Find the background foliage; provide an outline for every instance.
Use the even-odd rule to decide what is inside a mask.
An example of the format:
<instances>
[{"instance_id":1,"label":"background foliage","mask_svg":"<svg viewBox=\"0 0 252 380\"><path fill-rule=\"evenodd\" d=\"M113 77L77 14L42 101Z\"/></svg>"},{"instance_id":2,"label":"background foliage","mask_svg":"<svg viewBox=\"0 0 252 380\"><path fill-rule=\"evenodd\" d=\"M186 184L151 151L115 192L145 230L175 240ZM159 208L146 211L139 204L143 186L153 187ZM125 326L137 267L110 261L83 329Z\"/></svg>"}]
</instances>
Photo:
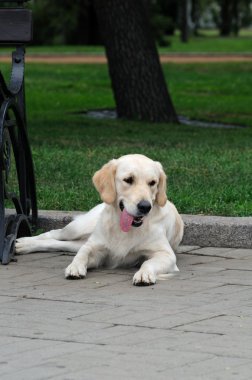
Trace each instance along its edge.
<instances>
[{"instance_id":1,"label":"background foliage","mask_svg":"<svg viewBox=\"0 0 252 380\"><path fill-rule=\"evenodd\" d=\"M241 28L250 26L252 21L251 0L219 0L215 1L199 0L145 0L145 4L149 9L150 18L153 31L157 41L161 45L170 45L169 35L173 35L176 29L183 29L184 25L182 19L183 7L186 6L186 10L187 16L186 20L189 30L189 34L199 35L200 28L218 28L222 35L238 34ZM92 0L56 0L52 1L48 0L33 0L32 5L34 17L34 44L88 44L93 45L102 43Z\"/></svg>"}]
</instances>

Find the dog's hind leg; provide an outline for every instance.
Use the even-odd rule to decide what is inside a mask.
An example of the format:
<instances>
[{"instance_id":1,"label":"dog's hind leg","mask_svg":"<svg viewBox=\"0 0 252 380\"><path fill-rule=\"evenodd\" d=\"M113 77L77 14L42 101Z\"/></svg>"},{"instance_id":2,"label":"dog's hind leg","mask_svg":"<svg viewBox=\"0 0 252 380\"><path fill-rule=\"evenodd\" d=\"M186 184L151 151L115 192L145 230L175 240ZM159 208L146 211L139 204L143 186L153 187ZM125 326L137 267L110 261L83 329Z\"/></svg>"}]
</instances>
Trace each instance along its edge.
<instances>
[{"instance_id":1,"label":"dog's hind leg","mask_svg":"<svg viewBox=\"0 0 252 380\"><path fill-rule=\"evenodd\" d=\"M62 229L58 229L49 231L36 236L20 238L16 241L26 243L31 242L37 240L54 239L62 241L67 241L80 240L87 239L94 229L96 225L102 211L104 207L104 204L100 204L95 207L85 214L79 216Z\"/></svg>"},{"instance_id":2,"label":"dog's hind leg","mask_svg":"<svg viewBox=\"0 0 252 380\"><path fill-rule=\"evenodd\" d=\"M63 251L77 253L81 247L85 244L85 241L78 240L74 241L61 241L53 239L35 240L31 240L26 239L26 241L22 240L23 239L18 239L16 243L15 248L17 254L22 254L36 252L48 252Z\"/></svg>"}]
</instances>

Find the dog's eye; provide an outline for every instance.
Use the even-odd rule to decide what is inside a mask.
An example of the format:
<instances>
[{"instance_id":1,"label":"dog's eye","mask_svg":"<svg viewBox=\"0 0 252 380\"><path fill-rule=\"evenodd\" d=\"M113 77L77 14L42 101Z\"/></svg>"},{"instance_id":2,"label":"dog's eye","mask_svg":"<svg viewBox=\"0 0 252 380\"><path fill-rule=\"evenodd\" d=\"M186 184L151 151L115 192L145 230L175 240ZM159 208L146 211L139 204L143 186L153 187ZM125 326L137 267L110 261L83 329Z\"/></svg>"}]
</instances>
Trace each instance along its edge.
<instances>
[{"instance_id":1,"label":"dog's eye","mask_svg":"<svg viewBox=\"0 0 252 380\"><path fill-rule=\"evenodd\" d=\"M132 176L124 179L123 180L123 181L129 184L133 184L134 179L133 178Z\"/></svg>"},{"instance_id":2,"label":"dog's eye","mask_svg":"<svg viewBox=\"0 0 252 380\"><path fill-rule=\"evenodd\" d=\"M154 181L153 179L150 183L149 181L149 186L154 186L156 183L155 179Z\"/></svg>"}]
</instances>

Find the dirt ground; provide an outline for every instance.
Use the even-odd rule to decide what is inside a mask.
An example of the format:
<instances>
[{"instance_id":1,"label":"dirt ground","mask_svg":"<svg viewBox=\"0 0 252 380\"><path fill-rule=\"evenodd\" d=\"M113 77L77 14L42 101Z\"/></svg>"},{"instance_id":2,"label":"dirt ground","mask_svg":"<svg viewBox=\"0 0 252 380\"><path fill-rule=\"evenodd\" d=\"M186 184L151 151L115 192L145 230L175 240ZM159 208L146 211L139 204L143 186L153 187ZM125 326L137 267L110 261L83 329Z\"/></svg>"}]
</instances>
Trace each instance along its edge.
<instances>
[{"instance_id":1,"label":"dirt ground","mask_svg":"<svg viewBox=\"0 0 252 380\"><path fill-rule=\"evenodd\" d=\"M252 62L252 54L240 54L238 55L226 54L166 54L161 54L160 59L162 63L200 63L227 62ZM94 63L103 64L107 63L106 55L100 54L36 54L26 54L26 62L36 63L63 64L92 64ZM11 58L7 55L0 55L0 62L10 62Z\"/></svg>"}]
</instances>

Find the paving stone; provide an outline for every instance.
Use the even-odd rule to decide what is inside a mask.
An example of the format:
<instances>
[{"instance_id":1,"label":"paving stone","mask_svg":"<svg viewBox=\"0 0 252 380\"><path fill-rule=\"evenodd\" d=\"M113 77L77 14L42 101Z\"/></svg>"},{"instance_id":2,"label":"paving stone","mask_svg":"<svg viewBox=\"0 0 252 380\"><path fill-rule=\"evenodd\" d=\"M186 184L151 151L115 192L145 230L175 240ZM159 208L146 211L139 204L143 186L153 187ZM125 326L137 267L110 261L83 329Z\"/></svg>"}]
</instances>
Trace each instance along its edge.
<instances>
[{"instance_id":1,"label":"paving stone","mask_svg":"<svg viewBox=\"0 0 252 380\"><path fill-rule=\"evenodd\" d=\"M212 358L200 361L201 362L191 363L187 365L182 365L179 369L179 367L174 368L171 373L168 369L165 374L172 380L179 379L199 379L220 380L227 379L227 380L231 378L240 380L239 373L240 369L249 364L249 361L244 359L239 359L231 357L217 356L213 356Z\"/></svg>"},{"instance_id":2,"label":"paving stone","mask_svg":"<svg viewBox=\"0 0 252 380\"><path fill-rule=\"evenodd\" d=\"M206 248L185 246L180 248L178 256L179 274L164 281L158 280L156 286L144 287L134 287L131 280L136 269L102 269L89 271L86 280L68 281L63 277L64 269L72 258L61 253L51 254L38 253L18 256L18 263L0 267L0 353L0 380L45 380L49 379L72 380L104 380L113 378L128 379L185 379L228 380L232 379L247 380L251 379L252 339L252 249Z\"/></svg>"},{"instance_id":3,"label":"paving stone","mask_svg":"<svg viewBox=\"0 0 252 380\"><path fill-rule=\"evenodd\" d=\"M212 317L213 318L208 318L193 322L190 322L181 326L176 327L176 329L184 331L195 331L212 334L217 334L221 335L222 334L227 335L231 331L233 331L233 336L237 335L246 337L246 339L250 337L252 343L252 332L251 328L252 324L252 317L241 318L240 316L228 316L224 314L220 314Z\"/></svg>"},{"instance_id":4,"label":"paving stone","mask_svg":"<svg viewBox=\"0 0 252 380\"><path fill-rule=\"evenodd\" d=\"M178 254L188 252L202 248L198 246L190 246L186 245L182 245L180 246L179 246L176 253Z\"/></svg>"},{"instance_id":5,"label":"paving stone","mask_svg":"<svg viewBox=\"0 0 252 380\"><path fill-rule=\"evenodd\" d=\"M201 255L210 256L217 256L221 257L238 259L239 258L252 258L252 249L246 249L236 248L238 249L232 248L224 248L208 247L204 247L202 248L190 251L191 254Z\"/></svg>"}]
</instances>

